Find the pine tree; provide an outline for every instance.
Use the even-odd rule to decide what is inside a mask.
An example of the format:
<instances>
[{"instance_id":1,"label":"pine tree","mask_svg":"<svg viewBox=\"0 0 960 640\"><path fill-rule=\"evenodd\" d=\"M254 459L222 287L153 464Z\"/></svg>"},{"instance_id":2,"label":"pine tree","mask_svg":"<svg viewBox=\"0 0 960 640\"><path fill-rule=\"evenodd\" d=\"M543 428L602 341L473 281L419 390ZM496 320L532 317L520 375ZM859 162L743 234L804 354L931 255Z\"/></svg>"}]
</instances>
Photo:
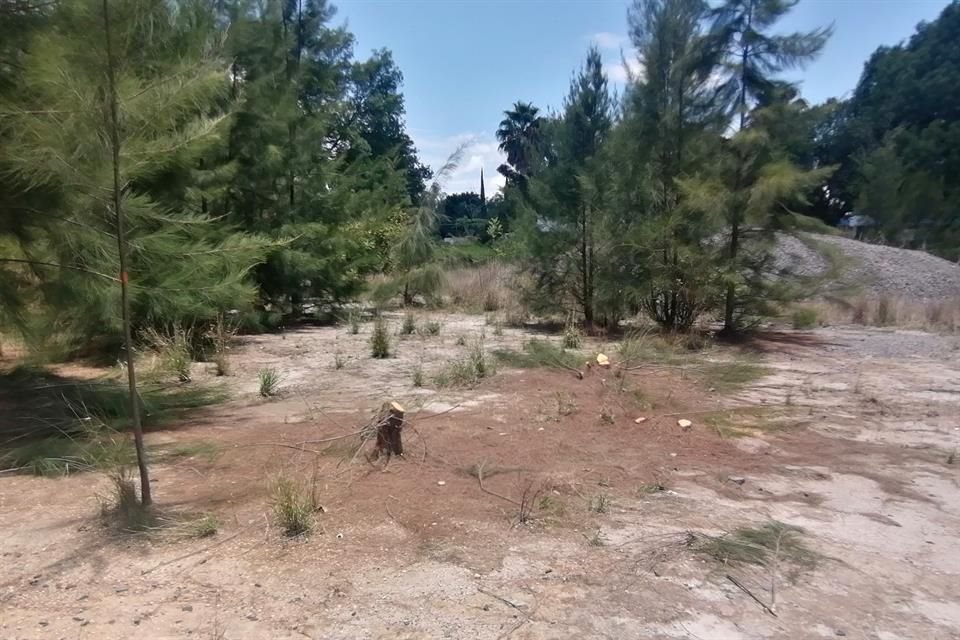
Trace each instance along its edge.
<instances>
[{"instance_id":1,"label":"pine tree","mask_svg":"<svg viewBox=\"0 0 960 640\"><path fill-rule=\"evenodd\" d=\"M735 201L727 208L729 231L727 279L724 308L724 330L729 332L737 329L736 316L744 296L752 289L743 281L740 258L745 209L750 205L748 198L755 186L748 182L749 165L758 159L750 150L752 141L758 138L745 132L752 125L751 114L759 97L769 92L776 82L774 76L784 70L799 67L815 58L826 42L831 32L829 28L776 36L772 31L777 22L796 4L796 0L726 0L713 11L712 46L724 53L721 68L726 74L721 85L730 97L730 111L737 129L735 136L743 135L744 141L732 145L735 166L730 187ZM789 189L781 195L789 195ZM763 172L754 172L755 177Z\"/></svg>"},{"instance_id":2,"label":"pine tree","mask_svg":"<svg viewBox=\"0 0 960 640\"><path fill-rule=\"evenodd\" d=\"M194 157L215 140L223 120L216 107L226 87L224 65L186 34L179 31L174 9L165 0L71 0L58 7L54 27L37 35L28 47L17 101L0 107L5 144L1 160L20 189L57 194L47 207L25 222L28 229L18 247L23 258L8 259L29 268L61 328L70 328L86 336L122 336L130 389L130 412L141 478L141 501L147 506L152 500L140 422L133 345L133 330L145 323L180 323L209 318L253 296L246 279L247 269L259 260L262 242L239 233L226 236L202 214L165 207L151 191L165 175L193 162Z\"/></svg>"},{"instance_id":3,"label":"pine tree","mask_svg":"<svg viewBox=\"0 0 960 640\"><path fill-rule=\"evenodd\" d=\"M613 123L613 105L599 51L591 47L582 69L572 82L561 119L549 128L553 134L550 143L556 156L529 181L527 247L529 255L528 268L536 279L536 297L544 307L563 305L565 300L575 306L589 329L596 322L597 296L596 284L598 267L598 229L603 213L604 177L606 173L600 155Z\"/></svg>"},{"instance_id":4,"label":"pine tree","mask_svg":"<svg viewBox=\"0 0 960 640\"><path fill-rule=\"evenodd\" d=\"M671 330L684 330L714 304L716 281L714 270L712 238L719 229L713 212L692 210L685 204L679 181L700 171L712 160L723 126L720 96L710 77L717 59L706 45L702 25L708 7L700 0L637 0L630 9L629 18L631 39L645 72L629 86L625 102L624 122L614 139L614 195L620 241L617 246L616 270L611 277L614 284L619 283L621 296L644 311L659 324Z\"/></svg>"}]
</instances>

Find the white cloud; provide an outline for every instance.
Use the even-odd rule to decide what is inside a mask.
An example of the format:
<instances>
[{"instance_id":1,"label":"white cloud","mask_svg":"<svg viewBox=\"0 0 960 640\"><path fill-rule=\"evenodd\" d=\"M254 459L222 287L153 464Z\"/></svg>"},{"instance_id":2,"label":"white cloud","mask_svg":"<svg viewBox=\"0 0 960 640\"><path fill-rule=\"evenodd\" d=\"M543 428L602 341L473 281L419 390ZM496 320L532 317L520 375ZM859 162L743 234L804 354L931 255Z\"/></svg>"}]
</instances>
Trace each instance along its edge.
<instances>
[{"instance_id":1,"label":"white cloud","mask_svg":"<svg viewBox=\"0 0 960 640\"><path fill-rule=\"evenodd\" d=\"M633 50L623 51L623 57L611 61L604 64L603 69L612 83L622 85L627 83L631 74L635 78L642 78L644 75L644 67Z\"/></svg>"},{"instance_id":2,"label":"white cloud","mask_svg":"<svg viewBox=\"0 0 960 640\"><path fill-rule=\"evenodd\" d=\"M590 35L589 40L602 50L618 50L627 45L629 41L626 35L609 32L601 32Z\"/></svg>"},{"instance_id":3,"label":"white cloud","mask_svg":"<svg viewBox=\"0 0 960 640\"><path fill-rule=\"evenodd\" d=\"M455 193L469 191L478 193L480 185L480 172L483 168L486 195L491 198L504 184L504 179L497 171L497 167L506 161L506 157L498 148L498 143L493 137L466 133L443 137L435 137L425 133L413 135L421 160L435 171L444 165L449 157L459 146L464 145L463 155L458 165L442 183L443 190L447 193Z\"/></svg>"}]
</instances>

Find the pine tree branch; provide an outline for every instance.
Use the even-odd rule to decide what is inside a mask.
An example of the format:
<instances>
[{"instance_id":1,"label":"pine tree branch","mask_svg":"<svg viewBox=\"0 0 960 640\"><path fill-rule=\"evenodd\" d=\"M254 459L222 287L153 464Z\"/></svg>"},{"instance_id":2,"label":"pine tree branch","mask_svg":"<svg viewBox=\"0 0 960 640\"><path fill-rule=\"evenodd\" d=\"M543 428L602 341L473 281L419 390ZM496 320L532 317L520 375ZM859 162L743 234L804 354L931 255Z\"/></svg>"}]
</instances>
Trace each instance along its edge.
<instances>
[{"instance_id":1,"label":"pine tree branch","mask_svg":"<svg viewBox=\"0 0 960 640\"><path fill-rule=\"evenodd\" d=\"M121 282L120 279L106 274L76 266L40 261L22 259L6 258L0 258L0 262L28 264L28 265L67 269L101 277L114 282Z\"/></svg>"}]
</instances>

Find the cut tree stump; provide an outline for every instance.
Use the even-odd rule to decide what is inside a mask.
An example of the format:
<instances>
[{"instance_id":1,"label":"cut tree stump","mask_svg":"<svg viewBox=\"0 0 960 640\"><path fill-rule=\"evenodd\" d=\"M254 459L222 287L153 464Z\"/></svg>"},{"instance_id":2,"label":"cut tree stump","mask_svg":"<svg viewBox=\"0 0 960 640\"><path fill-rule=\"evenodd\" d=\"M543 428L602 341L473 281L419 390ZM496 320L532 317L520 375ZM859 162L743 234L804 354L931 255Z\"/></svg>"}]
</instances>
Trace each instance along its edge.
<instances>
[{"instance_id":1,"label":"cut tree stump","mask_svg":"<svg viewBox=\"0 0 960 640\"><path fill-rule=\"evenodd\" d=\"M376 446L374 454L378 458L382 455L386 455L388 459L391 455L403 456L403 450L401 434L404 422L404 409L398 402L388 402L383 405L376 419L377 431Z\"/></svg>"}]
</instances>

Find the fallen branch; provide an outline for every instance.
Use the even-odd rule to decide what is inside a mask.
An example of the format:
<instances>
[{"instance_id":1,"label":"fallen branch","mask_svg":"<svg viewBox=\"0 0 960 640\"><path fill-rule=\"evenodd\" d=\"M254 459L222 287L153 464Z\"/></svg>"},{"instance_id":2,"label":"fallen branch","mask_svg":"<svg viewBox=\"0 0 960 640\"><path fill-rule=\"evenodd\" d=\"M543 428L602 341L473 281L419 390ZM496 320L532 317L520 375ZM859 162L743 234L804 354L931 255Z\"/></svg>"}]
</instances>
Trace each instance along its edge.
<instances>
[{"instance_id":1,"label":"fallen branch","mask_svg":"<svg viewBox=\"0 0 960 640\"><path fill-rule=\"evenodd\" d=\"M774 611L743 585L729 574L725 577L756 602L768 613L774 617L778 617Z\"/></svg>"},{"instance_id":2,"label":"fallen branch","mask_svg":"<svg viewBox=\"0 0 960 640\"><path fill-rule=\"evenodd\" d=\"M316 455L322 455L323 452L312 449L308 449L300 445L296 444L273 442L258 442L260 443L239 444L234 446L234 448L244 448L262 446L267 446L287 448Z\"/></svg>"},{"instance_id":3,"label":"fallen branch","mask_svg":"<svg viewBox=\"0 0 960 640\"><path fill-rule=\"evenodd\" d=\"M479 465L478 464L477 473L479 487L482 491L488 494L501 499L522 508L522 503L508 497L492 491L484 487L483 482L483 469L486 463L485 461Z\"/></svg>"},{"instance_id":4,"label":"fallen branch","mask_svg":"<svg viewBox=\"0 0 960 640\"><path fill-rule=\"evenodd\" d=\"M482 593L502 602L507 605L515 609L522 611L524 605L520 605L515 603L492 592L486 590L478 586L477 589L480 593Z\"/></svg>"}]
</instances>

